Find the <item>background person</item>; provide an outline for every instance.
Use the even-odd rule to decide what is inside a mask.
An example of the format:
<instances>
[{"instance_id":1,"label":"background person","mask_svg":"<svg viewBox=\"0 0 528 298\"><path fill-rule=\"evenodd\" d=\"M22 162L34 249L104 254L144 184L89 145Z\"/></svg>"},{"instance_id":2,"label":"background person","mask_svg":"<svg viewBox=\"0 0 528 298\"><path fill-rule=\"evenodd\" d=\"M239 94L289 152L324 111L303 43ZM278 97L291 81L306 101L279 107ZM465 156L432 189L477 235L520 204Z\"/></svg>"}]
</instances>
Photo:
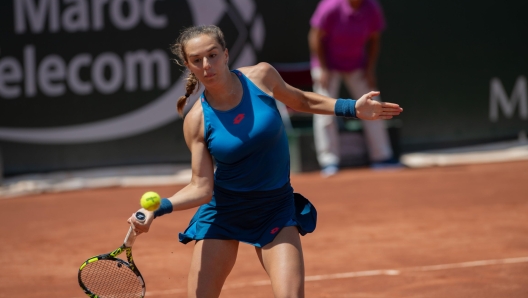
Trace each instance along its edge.
<instances>
[{"instance_id":1,"label":"background person","mask_svg":"<svg viewBox=\"0 0 528 298\"><path fill-rule=\"evenodd\" d=\"M136 233L147 232L154 218L173 211L199 207L185 232L180 233L180 241L184 244L195 240L195 245L188 278L188 297L218 297L226 279L235 264L239 243L244 242L255 246L256 254L270 278L275 297L304 297L304 262L299 232L303 235L314 230L316 222L315 209L303 196L294 193L290 181L290 164L288 144L284 126L275 102L277 100L298 111L314 113L333 114L364 119L389 119L403 111L397 104L381 103L371 99L380 93L374 91L364 95L357 101L331 98L311 92L305 92L290 86L284 82L278 73L270 64L261 63L231 71L228 66L229 56L223 34L217 26L188 27L180 35L172 49L189 71L186 88L187 94L179 99L177 106L181 114L188 97L196 88L198 84L203 84L205 89L199 100L195 102L184 120L184 136L191 153L192 178L189 184L169 198L163 199L160 208L154 212L141 209L146 215L146 222L142 224L137 222L134 215L129 219Z\"/></svg>"},{"instance_id":2,"label":"background person","mask_svg":"<svg viewBox=\"0 0 528 298\"><path fill-rule=\"evenodd\" d=\"M311 71L314 92L334 98L338 96L341 82L343 82L353 98L358 98L372 90L376 90L376 78L375 71L380 45L380 35L385 26L385 22L382 10L376 0L322 0L318 5L310 21L311 28L308 37L311 54ZM338 124L334 115L315 114L313 118L314 138L318 161L322 169L321 175L328 176L335 174L338 170L340 159ZM370 159L373 167L389 166L399 164L393 153L388 133L385 124L381 119L377 121L363 121L363 129Z\"/></svg>"}]
</instances>

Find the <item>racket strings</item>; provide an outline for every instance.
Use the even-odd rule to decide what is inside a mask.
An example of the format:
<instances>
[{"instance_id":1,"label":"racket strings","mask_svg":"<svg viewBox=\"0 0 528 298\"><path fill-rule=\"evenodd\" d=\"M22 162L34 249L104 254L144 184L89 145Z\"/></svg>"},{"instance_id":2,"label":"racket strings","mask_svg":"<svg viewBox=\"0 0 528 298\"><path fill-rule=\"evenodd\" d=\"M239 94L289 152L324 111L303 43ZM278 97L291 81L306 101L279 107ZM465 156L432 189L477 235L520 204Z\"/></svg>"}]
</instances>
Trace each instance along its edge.
<instances>
[{"instance_id":1,"label":"racket strings","mask_svg":"<svg viewBox=\"0 0 528 298\"><path fill-rule=\"evenodd\" d=\"M102 298L116 298L143 297L143 284L139 277L134 273L130 267L116 260L99 260L86 265L81 272L81 280L91 293L97 295Z\"/></svg>"}]
</instances>

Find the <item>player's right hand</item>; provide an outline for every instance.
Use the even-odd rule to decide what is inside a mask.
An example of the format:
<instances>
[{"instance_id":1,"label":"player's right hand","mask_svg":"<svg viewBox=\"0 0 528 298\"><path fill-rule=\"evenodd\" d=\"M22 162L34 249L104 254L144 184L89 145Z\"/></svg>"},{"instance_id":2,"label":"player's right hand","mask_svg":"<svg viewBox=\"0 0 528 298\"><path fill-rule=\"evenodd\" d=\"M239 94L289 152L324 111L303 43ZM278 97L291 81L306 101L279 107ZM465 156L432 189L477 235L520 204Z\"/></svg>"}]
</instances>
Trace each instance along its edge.
<instances>
[{"instance_id":1,"label":"player's right hand","mask_svg":"<svg viewBox=\"0 0 528 298\"><path fill-rule=\"evenodd\" d=\"M145 215L145 219L143 223L137 220L136 215L135 217L136 212L134 212L130 218L126 221L132 226L135 235L139 235L143 233L147 233L154 218L154 213L153 211L149 211L143 208L142 208L137 211L137 212L141 212Z\"/></svg>"}]
</instances>

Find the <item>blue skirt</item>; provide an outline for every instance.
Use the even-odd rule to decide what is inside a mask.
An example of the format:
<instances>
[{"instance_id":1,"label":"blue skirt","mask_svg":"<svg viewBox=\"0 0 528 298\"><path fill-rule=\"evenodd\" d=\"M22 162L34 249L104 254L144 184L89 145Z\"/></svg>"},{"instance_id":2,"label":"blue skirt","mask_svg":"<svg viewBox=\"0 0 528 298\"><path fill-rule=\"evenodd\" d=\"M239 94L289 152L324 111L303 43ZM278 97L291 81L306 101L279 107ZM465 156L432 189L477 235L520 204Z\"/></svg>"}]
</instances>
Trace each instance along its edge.
<instances>
[{"instance_id":1,"label":"blue skirt","mask_svg":"<svg viewBox=\"0 0 528 298\"><path fill-rule=\"evenodd\" d=\"M297 226L300 235L313 232L316 226L317 214L315 207L305 198L301 195L293 192L292 186L288 183L279 189L268 191L238 192L228 190L215 186L213 198L210 202L199 207L186 230L179 234L179 241L185 244L193 240L212 239L237 240L258 247L262 247L271 242L282 228L288 226Z\"/></svg>"}]
</instances>

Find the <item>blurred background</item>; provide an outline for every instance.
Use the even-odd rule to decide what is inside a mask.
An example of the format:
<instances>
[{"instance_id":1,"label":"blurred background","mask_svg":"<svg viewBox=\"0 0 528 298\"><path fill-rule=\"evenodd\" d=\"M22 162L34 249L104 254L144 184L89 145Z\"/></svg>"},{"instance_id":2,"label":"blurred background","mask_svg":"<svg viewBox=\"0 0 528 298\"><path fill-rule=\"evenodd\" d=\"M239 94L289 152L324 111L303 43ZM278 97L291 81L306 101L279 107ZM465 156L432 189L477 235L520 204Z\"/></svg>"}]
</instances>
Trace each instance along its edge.
<instances>
[{"instance_id":1,"label":"blurred background","mask_svg":"<svg viewBox=\"0 0 528 298\"><path fill-rule=\"evenodd\" d=\"M319 0L192 0L184 1L150 0L109 1L10 0L0 3L0 155L4 179L26 174L138 165L182 165L190 163L190 155L182 136L182 120L176 113L176 99L184 93L182 75L183 69L173 62L169 47L183 27L201 24L218 24L225 33L233 68L265 61L275 66L287 82L304 90L311 90L308 41L309 21ZM519 139L528 128L528 93L526 77L528 70L528 20L525 16L528 6L526 1L461 0L451 3L411 0L403 2L380 0L387 23L381 38L382 44L377 70L379 88L385 101L399 103L406 111L388 124L393 150L400 156L412 153ZM292 127L289 131L293 171L303 172L319 169L314 153L311 116L288 110ZM340 131L352 143L342 152L345 166L359 166L365 163L365 150L361 149L361 124L353 120L340 123ZM350 97L342 87L343 97Z\"/></svg>"}]
</instances>

